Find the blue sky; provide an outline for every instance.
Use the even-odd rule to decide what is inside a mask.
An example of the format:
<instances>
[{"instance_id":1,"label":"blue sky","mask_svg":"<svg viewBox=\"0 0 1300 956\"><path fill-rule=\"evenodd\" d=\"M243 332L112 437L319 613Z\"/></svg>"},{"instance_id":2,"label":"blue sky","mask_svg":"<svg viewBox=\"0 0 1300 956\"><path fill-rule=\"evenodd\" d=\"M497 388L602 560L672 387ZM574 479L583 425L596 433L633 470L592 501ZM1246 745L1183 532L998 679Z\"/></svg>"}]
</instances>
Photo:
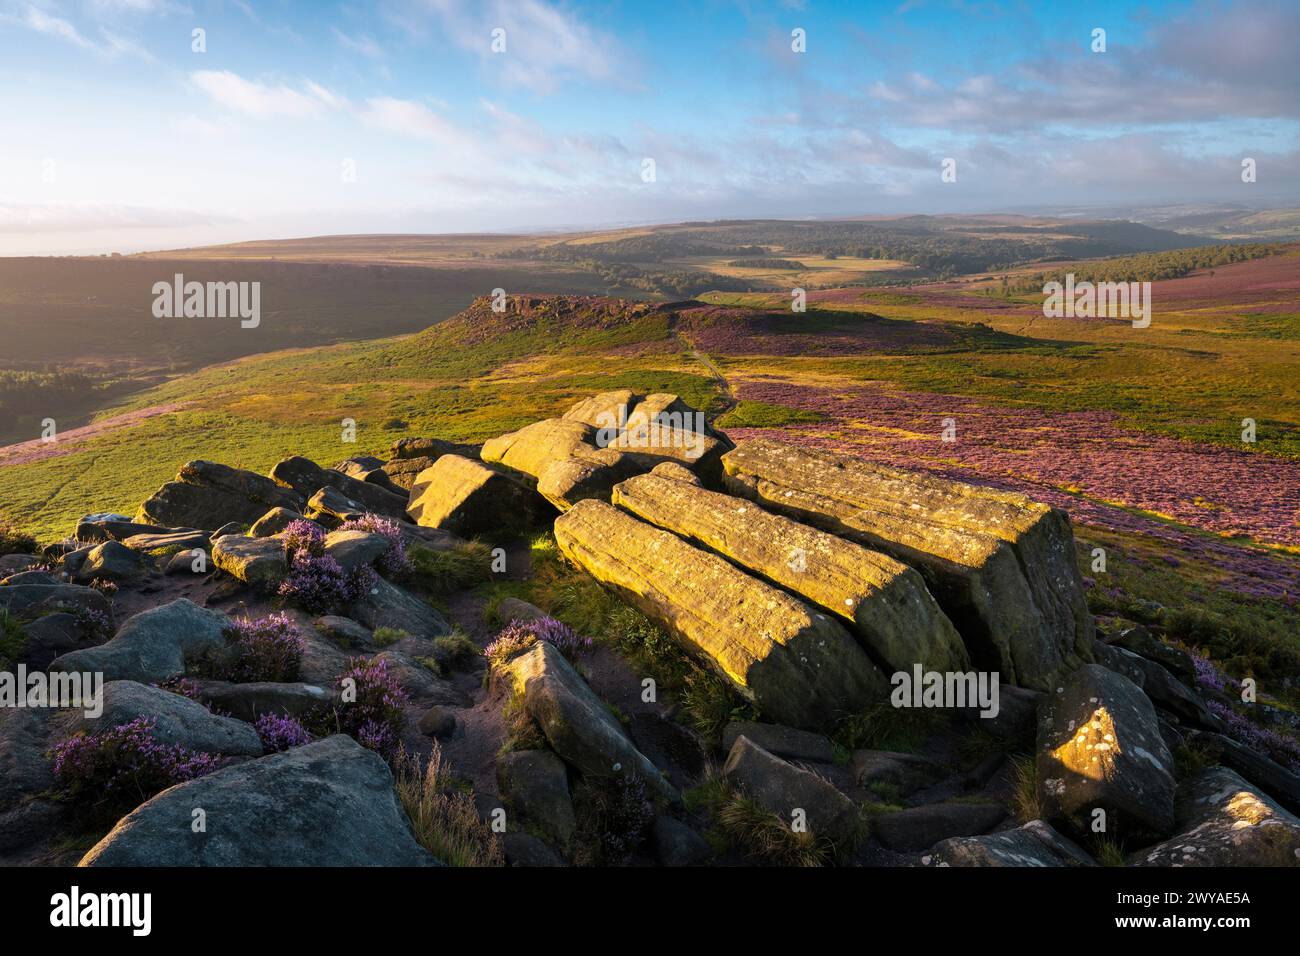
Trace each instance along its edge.
<instances>
[{"instance_id":1,"label":"blue sky","mask_svg":"<svg viewBox=\"0 0 1300 956\"><path fill-rule=\"evenodd\" d=\"M240 0L0 0L0 254L124 251L247 239L350 232L438 232L577 227L698 218L998 211L1048 207L1223 201L1262 206L1299 203L1300 5L1293 2L1040 3L1030 2L554 2L550 0L361 0L341 3ZM1247 155L1257 161L1258 182L1242 184L1239 163ZM957 160L957 182L940 180L943 159ZM1090 50L1093 28L1106 30L1106 52ZM806 32L806 52L790 49L795 28ZM192 50L194 29L205 30L206 51ZM505 30L505 51L491 49L495 29ZM655 162L655 181L642 181L646 158Z\"/></svg>"}]
</instances>

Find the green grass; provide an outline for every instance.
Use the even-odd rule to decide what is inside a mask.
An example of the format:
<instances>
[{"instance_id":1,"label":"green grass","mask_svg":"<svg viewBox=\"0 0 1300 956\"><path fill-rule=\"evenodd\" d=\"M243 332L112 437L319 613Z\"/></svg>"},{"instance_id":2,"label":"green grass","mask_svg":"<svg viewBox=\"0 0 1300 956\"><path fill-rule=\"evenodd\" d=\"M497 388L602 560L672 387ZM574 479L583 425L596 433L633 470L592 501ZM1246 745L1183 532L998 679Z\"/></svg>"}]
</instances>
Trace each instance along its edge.
<instances>
[{"instance_id":1,"label":"green grass","mask_svg":"<svg viewBox=\"0 0 1300 956\"><path fill-rule=\"evenodd\" d=\"M791 424L813 423L825 420L825 416L817 412L795 409L780 405L757 401L741 400L731 409L717 419L716 426L723 428L739 428L746 427L759 428L778 427Z\"/></svg>"},{"instance_id":2,"label":"green grass","mask_svg":"<svg viewBox=\"0 0 1300 956\"><path fill-rule=\"evenodd\" d=\"M414 545L407 551L412 567L412 581L420 587L434 594L442 595L490 580L491 576L492 550L487 544L479 541L470 541L445 551L437 551L421 545Z\"/></svg>"}]
</instances>

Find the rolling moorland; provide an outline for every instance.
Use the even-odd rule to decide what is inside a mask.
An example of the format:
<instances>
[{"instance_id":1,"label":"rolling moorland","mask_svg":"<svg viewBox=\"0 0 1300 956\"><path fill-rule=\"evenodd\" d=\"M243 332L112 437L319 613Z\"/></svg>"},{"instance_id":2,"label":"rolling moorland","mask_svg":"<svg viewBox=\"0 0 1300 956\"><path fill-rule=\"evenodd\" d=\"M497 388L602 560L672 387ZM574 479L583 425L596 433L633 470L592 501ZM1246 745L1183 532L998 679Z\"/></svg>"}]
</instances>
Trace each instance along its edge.
<instances>
[{"instance_id":1,"label":"rolling moorland","mask_svg":"<svg viewBox=\"0 0 1300 956\"><path fill-rule=\"evenodd\" d=\"M0 285L19 370L54 361L85 372L92 395L63 395L72 425L53 444L31 439L0 449L0 518L48 543L64 538L88 512L132 513L187 461L204 459L265 474L291 454L327 464L358 456L393 457L393 443L418 436L475 444L563 412L581 398L619 388L679 395L731 441L775 438L801 446L1023 493L1070 513L1089 606L1099 619L1148 626L1170 644L1200 654L1213 674L1256 677L1276 727L1292 736L1300 697L1300 380L1300 244L1206 249L1203 239L1128 224L915 217L867 222L691 224L590 236L408 241L400 237L263 243L94 262L88 269L141 270L118 284L62 284L58 299L33 296L49 276L23 287L19 268ZM435 605L482 643L483 618L506 597L524 598L650 668L686 666L642 661L608 625L617 612L583 591L587 581L556 560L554 539L543 534L516 545L534 573L431 596ZM195 276L265 277L263 339L216 319L164 336L136 300L148 274L173 266ZM1041 279L1068 271L1083 276L1152 278L1153 324L1140 330L1123 320L1047 319L1042 314ZM31 328L50 329L57 314L102 330L131 328L135 341L116 332L34 344ZM919 729L907 726L858 736L841 727L836 746L901 748ZM482 756L448 744L456 768L479 767L475 790L488 791ZM40 419L39 387L16 395L26 415ZM706 736L720 731L716 708L689 721ZM619 683L605 674L607 646L591 664L593 685ZM807 312L790 312L789 288L807 288ZM506 312L494 312L486 291L499 286L508 292ZM270 303L278 282L294 306L278 310ZM1241 441L1246 418L1256 422L1255 442ZM57 271L85 261L38 260ZM355 441L343 441L345 418L356 422ZM1293 742L1270 752L1285 764ZM1106 552L1105 571L1095 569L1096 548Z\"/></svg>"}]
</instances>

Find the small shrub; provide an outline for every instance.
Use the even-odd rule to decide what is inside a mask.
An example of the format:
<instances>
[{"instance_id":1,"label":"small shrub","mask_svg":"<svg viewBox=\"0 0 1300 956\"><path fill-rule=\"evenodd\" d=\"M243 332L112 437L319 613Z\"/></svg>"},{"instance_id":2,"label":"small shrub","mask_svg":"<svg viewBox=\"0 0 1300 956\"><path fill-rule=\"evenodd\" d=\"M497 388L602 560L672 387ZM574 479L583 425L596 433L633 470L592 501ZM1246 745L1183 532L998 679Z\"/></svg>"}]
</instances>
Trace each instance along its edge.
<instances>
[{"instance_id":1,"label":"small shrub","mask_svg":"<svg viewBox=\"0 0 1300 956\"><path fill-rule=\"evenodd\" d=\"M289 572L279 586L278 594L312 614L325 614L345 606L360 598L375 585L375 571L367 566L358 568L350 574L345 572L335 559L327 555L314 555L298 550L293 556Z\"/></svg>"},{"instance_id":2,"label":"small shrub","mask_svg":"<svg viewBox=\"0 0 1300 956\"><path fill-rule=\"evenodd\" d=\"M200 701L199 688L197 683L191 678L180 676L172 676L152 685L191 700Z\"/></svg>"},{"instance_id":3,"label":"small shrub","mask_svg":"<svg viewBox=\"0 0 1300 956\"><path fill-rule=\"evenodd\" d=\"M294 718L267 712L260 716L254 726L266 750L270 752L279 752L311 742L311 735L300 721Z\"/></svg>"},{"instance_id":4,"label":"small shrub","mask_svg":"<svg viewBox=\"0 0 1300 956\"><path fill-rule=\"evenodd\" d=\"M380 658L353 657L349 660L348 668L335 682L343 697L342 702L317 721L312 729L320 737L336 730L350 735L358 742L388 759L395 753L405 722L404 706L409 700L388 668L388 661Z\"/></svg>"},{"instance_id":5,"label":"small shrub","mask_svg":"<svg viewBox=\"0 0 1300 956\"><path fill-rule=\"evenodd\" d=\"M76 810L98 820L116 819L170 786L211 773L219 767L219 758L213 754L191 751L178 745L161 744L153 738L154 719L143 717L108 730L92 733L81 732L56 744L51 752L56 791L75 806Z\"/></svg>"},{"instance_id":6,"label":"small shrub","mask_svg":"<svg viewBox=\"0 0 1300 956\"><path fill-rule=\"evenodd\" d=\"M292 682L298 679L305 642L297 627L287 614L282 612L256 619L241 619L234 621L226 633L227 646L217 653L205 656L195 667L200 676L239 683L262 682Z\"/></svg>"},{"instance_id":7,"label":"small shrub","mask_svg":"<svg viewBox=\"0 0 1300 956\"><path fill-rule=\"evenodd\" d=\"M38 543L34 536L19 530L5 523L0 523L0 556L12 554L35 554L38 550Z\"/></svg>"},{"instance_id":8,"label":"small shrub","mask_svg":"<svg viewBox=\"0 0 1300 956\"><path fill-rule=\"evenodd\" d=\"M1017 819L1023 824L1043 817L1039 793L1037 769L1035 760L1031 757L1018 757L1013 759L1013 786L1012 805Z\"/></svg>"},{"instance_id":9,"label":"small shrub","mask_svg":"<svg viewBox=\"0 0 1300 956\"><path fill-rule=\"evenodd\" d=\"M117 583L111 580L101 577L97 577L91 581L89 586L102 594L111 602L115 597L119 591L119 587Z\"/></svg>"},{"instance_id":10,"label":"small shrub","mask_svg":"<svg viewBox=\"0 0 1300 956\"><path fill-rule=\"evenodd\" d=\"M578 817L578 846L575 852L575 861L587 865L617 865L626 863L648 837L656 812L656 806L645 781L638 774L624 773L614 777L586 778L575 789L575 811Z\"/></svg>"},{"instance_id":11,"label":"small shrub","mask_svg":"<svg viewBox=\"0 0 1300 956\"><path fill-rule=\"evenodd\" d=\"M470 541L445 551L436 551L422 545L412 545L408 552L412 578L415 583L435 594L445 594L491 580L491 550L484 542Z\"/></svg>"},{"instance_id":12,"label":"small shrub","mask_svg":"<svg viewBox=\"0 0 1300 956\"><path fill-rule=\"evenodd\" d=\"M86 641L94 643L105 641L111 637L114 629L111 617L106 613L97 609L77 605L72 611L76 623Z\"/></svg>"},{"instance_id":13,"label":"small shrub","mask_svg":"<svg viewBox=\"0 0 1300 956\"><path fill-rule=\"evenodd\" d=\"M568 626L550 616L530 621L513 620L497 637L497 641L522 642L525 637L530 635L536 639L553 645L567 658L572 661L577 659L580 654L590 649L593 643L591 639L580 637Z\"/></svg>"},{"instance_id":14,"label":"small shrub","mask_svg":"<svg viewBox=\"0 0 1300 956\"><path fill-rule=\"evenodd\" d=\"M731 793L725 800L717 813L716 820L730 846L751 858L780 866L803 867L818 867L827 864L832 856L832 847L807 832L796 832L778 815L763 808L749 798L739 793Z\"/></svg>"},{"instance_id":15,"label":"small shrub","mask_svg":"<svg viewBox=\"0 0 1300 956\"><path fill-rule=\"evenodd\" d=\"M1112 837L1104 837L1097 840L1094 845L1094 855L1099 864L1104 867L1124 867L1126 863L1126 854L1122 844Z\"/></svg>"},{"instance_id":16,"label":"small shrub","mask_svg":"<svg viewBox=\"0 0 1300 956\"><path fill-rule=\"evenodd\" d=\"M459 630L453 630L450 634L435 638L433 642L436 656L441 666L451 668L466 665L478 659L482 652L478 645L467 635Z\"/></svg>"},{"instance_id":17,"label":"small shrub","mask_svg":"<svg viewBox=\"0 0 1300 956\"><path fill-rule=\"evenodd\" d=\"M318 523L301 517L290 522L281 533L281 540L287 560L292 561L298 553L316 556L323 554L326 532Z\"/></svg>"},{"instance_id":18,"label":"small shrub","mask_svg":"<svg viewBox=\"0 0 1300 956\"><path fill-rule=\"evenodd\" d=\"M420 758L399 749L393 762L396 790L412 825L417 842L442 862L452 867L495 867L504 865L504 854L499 840L489 825L480 820L472 795L455 788L450 772L444 765L440 745L434 741L428 764L422 767Z\"/></svg>"},{"instance_id":19,"label":"small shrub","mask_svg":"<svg viewBox=\"0 0 1300 956\"><path fill-rule=\"evenodd\" d=\"M372 635L373 640L378 646L385 647L391 645L410 636L407 632L401 629L385 626L381 626L376 628Z\"/></svg>"},{"instance_id":20,"label":"small shrub","mask_svg":"<svg viewBox=\"0 0 1300 956\"><path fill-rule=\"evenodd\" d=\"M0 608L0 671L13 671L22 659L26 649L27 637L23 628L19 621L9 613L7 609Z\"/></svg>"},{"instance_id":21,"label":"small shrub","mask_svg":"<svg viewBox=\"0 0 1300 956\"><path fill-rule=\"evenodd\" d=\"M537 644L537 638L530 632L504 632L482 650L483 655L488 661L490 667L495 667L505 663Z\"/></svg>"},{"instance_id":22,"label":"small shrub","mask_svg":"<svg viewBox=\"0 0 1300 956\"><path fill-rule=\"evenodd\" d=\"M390 577L401 577L410 573L412 565L407 553L404 538L399 523L393 519L369 513L359 518L347 521L341 525L339 530L355 530L383 535L388 541L388 548L375 562L376 568L383 574Z\"/></svg>"}]
</instances>

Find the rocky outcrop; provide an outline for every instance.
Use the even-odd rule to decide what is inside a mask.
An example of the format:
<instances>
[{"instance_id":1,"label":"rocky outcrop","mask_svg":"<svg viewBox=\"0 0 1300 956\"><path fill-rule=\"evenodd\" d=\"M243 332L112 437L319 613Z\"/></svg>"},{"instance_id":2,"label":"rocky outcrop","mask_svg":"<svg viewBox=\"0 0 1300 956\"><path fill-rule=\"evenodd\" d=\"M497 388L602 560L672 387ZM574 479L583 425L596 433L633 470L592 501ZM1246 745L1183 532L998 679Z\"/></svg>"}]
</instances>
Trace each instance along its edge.
<instances>
[{"instance_id":1,"label":"rocky outcrop","mask_svg":"<svg viewBox=\"0 0 1300 956\"><path fill-rule=\"evenodd\" d=\"M185 527L212 531L229 522L252 524L270 508L281 507L302 511L303 496L265 476L208 461L196 460L182 466L176 480L165 484L142 504L135 518L136 522L165 527Z\"/></svg>"},{"instance_id":2,"label":"rocky outcrop","mask_svg":"<svg viewBox=\"0 0 1300 956\"><path fill-rule=\"evenodd\" d=\"M61 713L58 718L65 733L93 732L118 726L142 717L154 720L152 736L158 743L179 745L191 750L234 756L262 756L263 748L258 734L250 724L240 720L214 714L202 704L166 690L132 681L108 681L103 688L103 713L93 719L77 711Z\"/></svg>"},{"instance_id":3,"label":"rocky outcrop","mask_svg":"<svg viewBox=\"0 0 1300 956\"><path fill-rule=\"evenodd\" d=\"M462 536L523 529L549 510L534 490L515 478L481 463L456 455L444 455L417 476L411 488L407 509L412 519L420 526L443 530Z\"/></svg>"},{"instance_id":4,"label":"rocky outcrop","mask_svg":"<svg viewBox=\"0 0 1300 956\"><path fill-rule=\"evenodd\" d=\"M557 754L584 774L600 778L608 778L630 773L640 776L657 795L675 802L680 798L659 771L636 747L608 708L553 645L540 641L528 650L500 664L496 668L520 698L525 711L538 725Z\"/></svg>"},{"instance_id":5,"label":"rocky outcrop","mask_svg":"<svg viewBox=\"0 0 1300 956\"><path fill-rule=\"evenodd\" d=\"M382 534L351 529L347 530L340 529L331 532L326 536L324 544L325 554L335 560L345 572L351 573L362 567L371 565L390 548L390 540Z\"/></svg>"},{"instance_id":6,"label":"rocky outcrop","mask_svg":"<svg viewBox=\"0 0 1300 956\"><path fill-rule=\"evenodd\" d=\"M230 767L166 790L125 817L81 859L80 866L425 866L437 863L416 841L394 790L392 776L382 759L345 736L337 736ZM205 811L205 830L197 833L192 824L197 807Z\"/></svg>"},{"instance_id":7,"label":"rocky outcrop","mask_svg":"<svg viewBox=\"0 0 1300 956\"><path fill-rule=\"evenodd\" d=\"M438 611L409 592L380 577L376 581L370 592L351 605L346 615L371 630L384 626L404 631L412 636L432 638L450 633L450 626Z\"/></svg>"},{"instance_id":8,"label":"rocky outcrop","mask_svg":"<svg viewBox=\"0 0 1300 956\"><path fill-rule=\"evenodd\" d=\"M303 518L303 515L296 511L285 508L274 508L267 512L253 524L248 533L252 537L270 537L284 531L287 526L294 521Z\"/></svg>"},{"instance_id":9,"label":"rocky outcrop","mask_svg":"<svg viewBox=\"0 0 1300 956\"><path fill-rule=\"evenodd\" d=\"M1090 658L1095 627L1085 601L1068 516L1014 492L1004 492L758 438L744 443L722 457L727 489L778 511L885 553L923 573L931 591L961 633L976 667L1000 670L1002 682L1047 690L1058 677Z\"/></svg>"},{"instance_id":10,"label":"rocky outcrop","mask_svg":"<svg viewBox=\"0 0 1300 956\"><path fill-rule=\"evenodd\" d=\"M279 484L296 492L306 500L323 488L333 488L352 500L360 503L364 511L405 521L406 500L403 496L380 485L356 479L333 469L327 469L304 457L294 456L278 462L271 470L271 477Z\"/></svg>"},{"instance_id":11,"label":"rocky outcrop","mask_svg":"<svg viewBox=\"0 0 1300 956\"><path fill-rule=\"evenodd\" d=\"M1130 858L1130 865L1143 866L1219 867L1256 866L1300 867L1300 820L1230 769L1216 767L1202 771L1192 780L1188 796L1179 804L1179 834L1165 842L1141 851Z\"/></svg>"},{"instance_id":12,"label":"rocky outcrop","mask_svg":"<svg viewBox=\"0 0 1300 956\"><path fill-rule=\"evenodd\" d=\"M111 610L110 602L99 590L85 586L59 583L51 580L0 585L0 607L16 617L34 617L55 611L83 609L100 613L107 618Z\"/></svg>"},{"instance_id":13,"label":"rocky outcrop","mask_svg":"<svg viewBox=\"0 0 1300 956\"><path fill-rule=\"evenodd\" d=\"M741 696L758 706L770 719L804 728L820 728L845 714L856 712L889 694L885 678L845 629L828 615L744 573L722 558L691 546L677 536L640 521L603 502L583 501L555 521L555 536L561 552L665 628L678 641L724 676Z\"/></svg>"},{"instance_id":14,"label":"rocky outcrop","mask_svg":"<svg viewBox=\"0 0 1300 956\"><path fill-rule=\"evenodd\" d=\"M215 566L241 581L271 589L278 585L287 572L283 543L278 538L264 537L250 537L242 535L225 535L212 540L212 559Z\"/></svg>"},{"instance_id":15,"label":"rocky outcrop","mask_svg":"<svg viewBox=\"0 0 1300 956\"><path fill-rule=\"evenodd\" d=\"M920 574L892 558L758 507L754 503L652 473L625 480L613 489L613 503L654 524L699 543L777 585L846 620L868 653L892 672L908 671L918 662L928 671L967 671L970 659L956 630L928 592Z\"/></svg>"},{"instance_id":16,"label":"rocky outcrop","mask_svg":"<svg viewBox=\"0 0 1300 956\"><path fill-rule=\"evenodd\" d=\"M822 735L777 724L768 724L751 721L732 721L724 727L721 739L722 750L729 753L739 738L743 736L773 755L787 759L831 763L835 761L835 752L830 740Z\"/></svg>"},{"instance_id":17,"label":"rocky outcrop","mask_svg":"<svg viewBox=\"0 0 1300 956\"><path fill-rule=\"evenodd\" d=\"M814 837L824 837L834 842L852 841L860 830L857 806L823 778L778 758L742 735L731 748L722 772L724 779L789 826L801 823Z\"/></svg>"},{"instance_id":18,"label":"rocky outcrop","mask_svg":"<svg viewBox=\"0 0 1300 956\"><path fill-rule=\"evenodd\" d=\"M408 438L396 441L392 446L393 458L383 465L382 469L395 487L409 492L418 474L435 463L443 455L452 454L475 460L479 458L480 446L429 438Z\"/></svg>"},{"instance_id":19,"label":"rocky outcrop","mask_svg":"<svg viewBox=\"0 0 1300 956\"><path fill-rule=\"evenodd\" d=\"M576 831L577 823L567 781L567 772L563 762L553 754L544 750L529 750L506 753L497 760L496 773L498 785L509 809L525 823L534 825L561 847L568 844Z\"/></svg>"},{"instance_id":20,"label":"rocky outcrop","mask_svg":"<svg viewBox=\"0 0 1300 956\"><path fill-rule=\"evenodd\" d=\"M587 424L595 428L615 427L621 429L626 422L638 397L631 389L622 389L602 393L580 400L568 409L562 417L566 420Z\"/></svg>"},{"instance_id":21,"label":"rocky outcrop","mask_svg":"<svg viewBox=\"0 0 1300 956\"><path fill-rule=\"evenodd\" d=\"M102 672L105 680L125 680L151 683L184 673L186 661L194 659L206 652L220 650L225 644L223 633L230 623L226 615L199 607L187 599L181 598L164 605L148 609L126 620L113 638L104 644L71 652L56 659L50 665L50 671Z\"/></svg>"},{"instance_id":22,"label":"rocky outcrop","mask_svg":"<svg viewBox=\"0 0 1300 956\"><path fill-rule=\"evenodd\" d=\"M1087 867L1097 865L1082 849L1041 820L1034 820L1018 828L982 836L950 838L934 845L929 854L921 858L922 865L940 867Z\"/></svg>"},{"instance_id":23,"label":"rocky outcrop","mask_svg":"<svg viewBox=\"0 0 1300 956\"><path fill-rule=\"evenodd\" d=\"M1037 744L1037 772L1044 815L1049 821L1062 823L1075 833L1092 832L1095 811L1105 811L1105 832L1125 837L1165 837L1173 829L1175 785L1171 755L1161 735L1155 709L1139 688L1126 678L1098 664L1088 664L1071 675L1045 700L1040 717Z\"/></svg>"}]
</instances>

